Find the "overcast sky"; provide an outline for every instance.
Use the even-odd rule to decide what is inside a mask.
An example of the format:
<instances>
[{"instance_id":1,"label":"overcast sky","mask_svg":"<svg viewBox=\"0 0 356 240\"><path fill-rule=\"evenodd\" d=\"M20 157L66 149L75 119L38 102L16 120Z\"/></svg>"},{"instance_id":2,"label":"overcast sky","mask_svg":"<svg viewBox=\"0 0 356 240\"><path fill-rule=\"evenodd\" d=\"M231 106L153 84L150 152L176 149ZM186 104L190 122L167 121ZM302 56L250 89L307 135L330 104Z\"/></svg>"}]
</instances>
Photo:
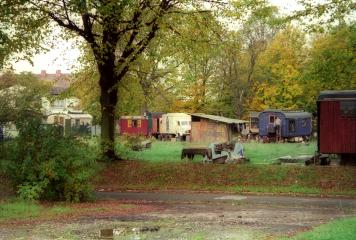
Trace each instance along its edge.
<instances>
[{"instance_id":1,"label":"overcast sky","mask_svg":"<svg viewBox=\"0 0 356 240\"><path fill-rule=\"evenodd\" d=\"M53 49L46 53L35 55L32 60L34 64L33 66L26 61L20 61L13 64L13 66L16 72L29 71L35 73L39 73L43 70L45 70L49 73L55 73L56 70L60 70L66 73L72 72L73 66L77 66L77 60L80 54L79 50L75 48L72 43L61 41ZM278 6L282 13L288 13L298 8L297 0L270 0L271 4Z\"/></svg>"}]
</instances>

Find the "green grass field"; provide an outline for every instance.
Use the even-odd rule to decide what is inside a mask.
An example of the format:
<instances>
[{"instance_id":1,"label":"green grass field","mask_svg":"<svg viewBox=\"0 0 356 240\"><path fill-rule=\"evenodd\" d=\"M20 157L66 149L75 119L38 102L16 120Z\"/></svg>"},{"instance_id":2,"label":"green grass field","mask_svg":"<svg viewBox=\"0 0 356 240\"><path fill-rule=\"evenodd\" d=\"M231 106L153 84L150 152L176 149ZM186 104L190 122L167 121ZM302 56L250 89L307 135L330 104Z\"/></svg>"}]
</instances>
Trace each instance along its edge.
<instances>
[{"instance_id":1,"label":"green grass field","mask_svg":"<svg viewBox=\"0 0 356 240\"><path fill-rule=\"evenodd\" d=\"M267 144L257 143L243 143L246 157L250 159L251 163L256 164L270 164L274 162L278 157L285 156L289 155L293 157L300 155L309 154L314 154L316 150L316 141L308 144L300 143L271 143ZM150 149L146 149L142 151L125 151L121 148L119 152L122 154L125 159L131 159L144 160L152 162L181 162L181 151L184 146L190 146L190 143L180 142L169 142L155 141ZM202 157L196 156L193 160L198 162L202 160Z\"/></svg>"},{"instance_id":2,"label":"green grass field","mask_svg":"<svg viewBox=\"0 0 356 240\"><path fill-rule=\"evenodd\" d=\"M19 199L11 199L13 200L0 201L0 222L13 219L30 219L45 215L49 217L54 216L61 215L73 211L71 208L60 204L56 204L50 207L44 207L37 202L31 201L26 201Z\"/></svg>"},{"instance_id":3,"label":"green grass field","mask_svg":"<svg viewBox=\"0 0 356 240\"><path fill-rule=\"evenodd\" d=\"M319 226L308 232L300 233L294 237L282 238L280 239L287 240L287 239L294 240L335 240L351 240L356 239L356 217L348 218L339 220L335 220L329 223Z\"/></svg>"}]
</instances>

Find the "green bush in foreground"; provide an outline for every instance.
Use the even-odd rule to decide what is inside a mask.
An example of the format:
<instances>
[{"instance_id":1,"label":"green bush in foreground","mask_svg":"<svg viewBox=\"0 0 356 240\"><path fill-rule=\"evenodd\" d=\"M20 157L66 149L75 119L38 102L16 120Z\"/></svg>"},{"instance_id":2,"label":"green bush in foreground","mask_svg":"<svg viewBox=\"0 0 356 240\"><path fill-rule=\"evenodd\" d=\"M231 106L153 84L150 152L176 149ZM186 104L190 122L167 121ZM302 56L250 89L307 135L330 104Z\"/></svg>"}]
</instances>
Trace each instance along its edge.
<instances>
[{"instance_id":1,"label":"green bush in foreground","mask_svg":"<svg viewBox=\"0 0 356 240\"><path fill-rule=\"evenodd\" d=\"M39 120L34 119L23 123L19 125L19 136L14 140L2 147L3 152L2 157L5 164L7 174L11 179L21 198L25 199L34 200L40 199L53 200L82 201L90 198L92 188L90 180L95 173L97 168L95 160L97 156L95 149L76 139L63 137L62 133L58 127L45 125L41 124Z\"/></svg>"}]
</instances>

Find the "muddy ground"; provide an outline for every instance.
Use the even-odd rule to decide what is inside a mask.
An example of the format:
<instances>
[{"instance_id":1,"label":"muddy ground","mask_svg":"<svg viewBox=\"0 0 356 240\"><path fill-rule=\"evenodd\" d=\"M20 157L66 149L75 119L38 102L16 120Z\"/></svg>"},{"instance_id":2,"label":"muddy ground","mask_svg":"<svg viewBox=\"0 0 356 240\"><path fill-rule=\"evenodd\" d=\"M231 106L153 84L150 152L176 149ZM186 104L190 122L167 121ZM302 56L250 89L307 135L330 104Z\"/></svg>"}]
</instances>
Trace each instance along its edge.
<instances>
[{"instance_id":1,"label":"muddy ground","mask_svg":"<svg viewBox=\"0 0 356 240\"><path fill-rule=\"evenodd\" d=\"M120 204L124 203L136 206L135 210L123 212L116 212L94 215L81 215L74 218L68 217L64 219L44 220L35 222L27 221L7 223L0 223L0 239L247 239L276 239L281 236L291 236L301 231L305 231L334 219L352 216L356 216L356 199L334 198L279 197L269 196L252 196L217 194L167 193L157 193L98 193L97 198L101 203Z\"/></svg>"}]
</instances>

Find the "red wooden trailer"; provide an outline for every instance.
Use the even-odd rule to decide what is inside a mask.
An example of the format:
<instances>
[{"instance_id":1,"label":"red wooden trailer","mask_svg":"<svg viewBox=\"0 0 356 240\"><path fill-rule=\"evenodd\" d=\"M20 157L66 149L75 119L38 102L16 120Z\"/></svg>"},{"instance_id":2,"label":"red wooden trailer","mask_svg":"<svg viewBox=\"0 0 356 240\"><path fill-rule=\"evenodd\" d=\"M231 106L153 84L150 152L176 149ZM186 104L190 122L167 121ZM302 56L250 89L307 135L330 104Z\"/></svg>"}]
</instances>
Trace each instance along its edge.
<instances>
[{"instance_id":1,"label":"red wooden trailer","mask_svg":"<svg viewBox=\"0 0 356 240\"><path fill-rule=\"evenodd\" d=\"M143 116L122 116L119 121L119 131L120 135L139 135L148 136L149 132L148 125L148 119L147 119Z\"/></svg>"},{"instance_id":2,"label":"red wooden trailer","mask_svg":"<svg viewBox=\"0 0 356 240\"><path fill-rule=\"evenodd\" d=\"M320 94L317 102L318 120L318 152L325 154L339 154L342 160L356 160L356 90L345 90L343 91L324 91Z\"/></svg>"},{"instance_id":3,"label":"red wooden trailer","mask_svg":"<svg viewBox=\"0 0 356 240\"><path fill-rule=\"evenodd\" d=\"M142 116L124 116L120 117L120 119L118 123L119 125L119 134L122 135L135 135L152 136L156 137L160 134L159 129L160 122L160 118L162 115L162 113L154 112L149 112Z\"/></svg>"}]
</instances>

